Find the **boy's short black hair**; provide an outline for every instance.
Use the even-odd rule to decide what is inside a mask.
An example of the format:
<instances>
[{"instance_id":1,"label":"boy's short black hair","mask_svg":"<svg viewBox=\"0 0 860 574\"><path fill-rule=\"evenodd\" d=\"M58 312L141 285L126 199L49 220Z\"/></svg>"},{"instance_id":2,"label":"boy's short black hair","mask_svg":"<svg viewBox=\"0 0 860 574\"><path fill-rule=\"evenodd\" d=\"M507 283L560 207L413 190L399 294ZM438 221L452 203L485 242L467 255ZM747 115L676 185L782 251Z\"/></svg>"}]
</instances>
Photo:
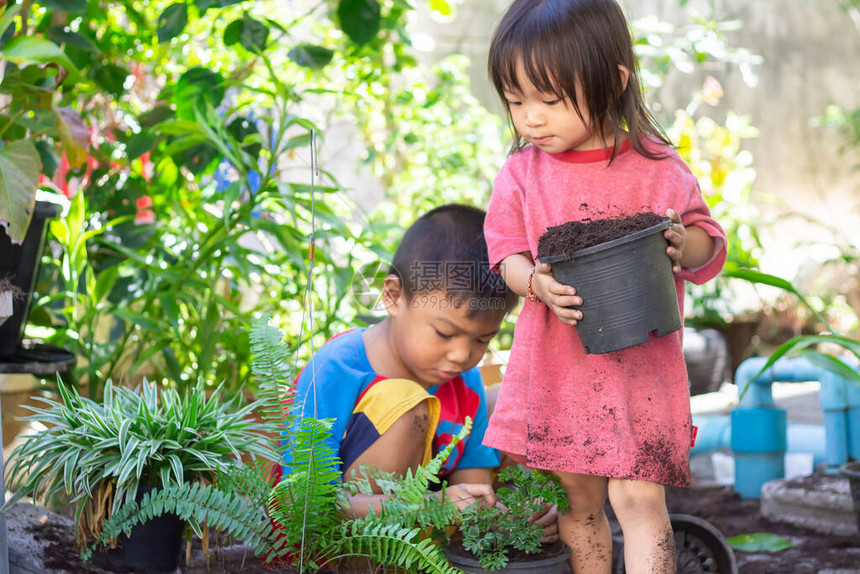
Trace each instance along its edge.
<instances>
[{"instance_id":1,"label":"boy's short black hair","mask_svg":"<svg viewBox=\"0 0 860 574\"><path fill-rule=\"evenodd\" d=\"M446 204L430 211L420 217L407 229L395 253L389 273L400 277L404 294L410 300L416 294L442 290L448 296L479 303L470 307L476 310L498 310L511 311L518 302L518 296L507 287L500 275L490 270L487 247L483 228L486 211L475 207L458 204Z\"/></svg>"}]
</instances>

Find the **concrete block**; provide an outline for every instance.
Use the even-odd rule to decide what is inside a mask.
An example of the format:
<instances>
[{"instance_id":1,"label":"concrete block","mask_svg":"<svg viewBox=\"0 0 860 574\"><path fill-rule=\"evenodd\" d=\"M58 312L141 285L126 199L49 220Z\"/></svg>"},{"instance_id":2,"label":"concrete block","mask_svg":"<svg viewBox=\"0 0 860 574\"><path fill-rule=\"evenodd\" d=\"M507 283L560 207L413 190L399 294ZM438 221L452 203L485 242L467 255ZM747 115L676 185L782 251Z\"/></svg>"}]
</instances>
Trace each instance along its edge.
<instances>
[{"instance_id":1,"label":"concrete block","mask_svg":"<svg viewBox=\"0 0 860 574\"><path fill-rule=\"evenodd\" d=\"M824 533L845 536L858 535L858 529L848 480L838 476L820 475L813 475L806 477L787 480L783 479L769 481L763 485L761 497L761 515L771 520L787 523Z\"/></svg>"}]
</instances>

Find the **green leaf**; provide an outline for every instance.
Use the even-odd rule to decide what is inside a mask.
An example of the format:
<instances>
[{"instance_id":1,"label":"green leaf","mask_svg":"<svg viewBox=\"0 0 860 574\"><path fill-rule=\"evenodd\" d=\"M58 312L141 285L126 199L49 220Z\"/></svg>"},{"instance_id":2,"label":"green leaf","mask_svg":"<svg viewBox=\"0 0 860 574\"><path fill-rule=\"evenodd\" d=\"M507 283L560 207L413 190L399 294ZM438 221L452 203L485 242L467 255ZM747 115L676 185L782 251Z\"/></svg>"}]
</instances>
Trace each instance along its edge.
<instances>
[{"instance_id":1,"label":"green leaf","mask_svg":"<svg viewBox=\"0 0 860 574\"><path fill-rule=\"evenodd\" d=\"M47 8L55 10L68 12L76 14L82 14L86 13L86 7L87 3L86 0L39 0L38 3Z\"/></svg>"},{"instance_id":2,"label":"green leaf","mask_svg":"<svg viewBox=\"0 0 860 574\"><path fill-rule=\"evenodd\" d=\"M217 108L224 96L223 78L219 74L203 67L196 67L188 70L178 80L172 96L172 100L176 107L176 117L183 120L196 120L196 109L204 110L209 105L213 108Z\"/></svg>"},{"instance_id":3,"label":"green leaf","mask_svg":"<svg viewBox=\"0 0 860 574\"><path fill-rule=\"evenodd\" d=\"M102 301L111 291L116 281L120 268L118 265L114 265L103 270L98 276L96 282L95 300L98 302Z\"/></svg>"},{"instance_id":4,"label":"green leaf","mask_svg":"<svg viewBox=\"0 0 860 574\"><path fill-rule=\"evenodd\" d=\"M301 66L313 69L321 69L331 62L334 52L324 47L310 44L301 44L291 49L288 55L289 59Z\"/></svg>"},{"instance_id":5,"label":"green leaf","mask_svg":"<svg viewBox=\"0 0 860 574\"><path fill-rule=\"evenodd\" d=\"M3 44L7 39L7 31L11 34L15 33L16 27L14 24L14 20L22 8L21 4L14 5L10 7L7 2L4 10L0 10L0 14L2 14L2 18L0 18L0 48Z\"/></svg>"},{"instance_id":6,"label":"green leaf","mask_svg":"<svg viewBox=\"0 0 860 574\"><path fill-rule=\"evenodd\" d=\"M150 128L172 116L173 113L169 106L164 105L160 105L138 116L138 122L142 128Z\"/></svg>"},{"instance_id":7,"label":"green leaf","mask_svg":"<svg viewBox=\"0 0 860 574\"><path fill-rule=\"evenodd\" d=\"M160 123L156 126L159 133L166 135L203 135L198 124L196 122L187 120L171 120Z\"/></svg>"},{"instance_id":8,"label":"green leaf","mask_svg":"<svg viewBox=\"0 0 860 574\"><path fill-rule=\"evenodd\" d=\"M70 80L78 81L81 77L81 73L61 49L54 43L44 38L29 36L16 36L3 47L3 58L18 64L25 64L31 62L45 63L52 62L62 66L68 71Z\"/></svg>"},{"instance_id":9,"label":"green leaf","mask_svg":"<svg viewBox=\"0 0 860 574\"><path fill-rule=\"evenodd\" d=\"M37 140L34 144L39 154L42 164L42 172L47 178L52 178L59 165L59 159L52 149L52 145L47 140Z\"/></svg>"},{"instance_id":10,"label":"green leaf","mask_svg":"<svg viewBox=\"0 0 860 574\"><path fill-rule=\"evenodd\" d=\"M125 83L130 73L124 68L112 63L98 64L93 65L88 74L88 75L97 85L110 94L118 96L125 92Z\"/></svg>"},{"instance_id":11,"label":"green leaf","mask_svg":"<svg viewBox=\"0 0 860 574\"><path fill-rule=\"evenodd\" d=\"M144 130L139 133L132 136L128 141L126 145L126 152L127 160L131 161L139 157L153 148L159 140L159 136L150 130Z\"/></svg>"},{"instance_id":12,"label":"green leaf","mask_svg":"<svg viewBox=\"0 0 860 574\"><path fill-rule=\"evenodd\" d=\"M185 28L188 22L187 7L186 3L174 3L166 8L159 17L157 33L158 43L164 43L179 35Z\"/></svg>"},{"instance_id":13,"label":"green leaf","mask_svg":"<svg viewBox=\"0 0 860 574\"><path fill-rule=\"evenodd\" d=\"M735 269L727 270L722 275L732 277L766 285L780 288L792 293L797 293L795 287L788 281L780 277L756 271L751 269L739 268Z\"/></svg>"},{"instance_id":14,"label":"green leaf","mask_svg":"<svg viewBox=\"0 0 860 574\"><path fill-rule=\"evenodd\" d=\"M856 383L860 383L860 373L834 356L810 349L804 349L799 354L807 359L811 364L833 373L846 380Z\"/></svg>"},{"instance_id":15,"label":"green leaf","mask_svg":"<svg viewBox=\"0 0 860 574\"><path fill-rule=\"evenodd\" d=\"M255 53L262 52L265 48L269 33L269 28L264 24L252 18L246 16L233 22L225 28L224 37L224 41L226 45L231 46L237 43L241 45L247 50Z\"/></svg>"},{"instance_id":16,"label":"green leaf","mask_svg":"<svg viewBox=\"0 0 860 574\"><path fill-rule=\"evenodd\" d=\"M118 308L114 310L114 314L123 319L143 329L152 333L159 333L162 331L160 326L155 322L148 319L142 314L138 312L123 308Z\"/></svg>"},{"instance_id":17,"label":"green leaf","mask_svg":"<svg viewBox=\"0 0 860 574\"><path fill-rule=\"evenodd\" d=\"M8 225L6 232L14 243L20 244L23 240L30 222L35 203L35 195L42 168L42 164L38 150L31 140L16 140L0 151L0 226L4 223Z\"/></svg>"},{"instance_id":18,"label":"green leaf","mask_svg":"<svg viewBox=\"0 0 860 574\"><path fill-rule=\"evenodd\" d=\"M220 0L194 0L194 3L201 15L203 15L208 9L221 6Z\"/></svg>"},{"instance_id":19,"label":"green leaf","mask_svg":"<svg viewBox=\"0 0 860 574\"><path fill-rule=\"evenodd\" d=\"M792 548L795 546L784 538L778 535L769 533L751 533L727 538L727 540L732 549L744 552L769 552L773 553Z\"/></svg>"},{"instance_id":20,"label":"green leaf","mask_svg":"<svg viewBox=\"0 0 860 574\"><path fill-rule=\"evenodd\" d=\"M338 5L337 14L341 28L356 45L364 45L375 37L379 32L381 20L381 12L379 3L375 0L341 0Z\"/></svg>"},{"instance_id":21,"label":"green leaf","mask_svg":"<svg viewBox=\"0 0 860 574\"><path fill-rule=\"evenodd\" d=\"M68 31L62 26L55 26L50 28L47 35L49 39L57 44L66 44L80 49L86 52L99 52L98 47L88 38L79 33Z\"/></svg>"}]
</instances>

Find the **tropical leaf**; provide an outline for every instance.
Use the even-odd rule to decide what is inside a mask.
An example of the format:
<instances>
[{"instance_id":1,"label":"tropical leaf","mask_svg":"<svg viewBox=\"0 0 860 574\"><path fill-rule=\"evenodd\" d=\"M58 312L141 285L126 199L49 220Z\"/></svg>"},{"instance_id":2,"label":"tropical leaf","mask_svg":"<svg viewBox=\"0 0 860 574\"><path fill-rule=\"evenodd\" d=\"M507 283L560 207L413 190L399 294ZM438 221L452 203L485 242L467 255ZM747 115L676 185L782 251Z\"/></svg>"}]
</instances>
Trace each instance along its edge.
<instances>
[{"instance_id":1,"label":"tropical leaf","mask_svg":"<svg viewBox=\"0 0 860 574\"><path fill-rule=\"evenodd\" d=\"M374 38L379 32L381 21L381 9L377 0L340 0L337 11L340 27L355 44L364 45Z\"/></svg>"},{"instance_id":2,"label":"tropical leaf","mask_svg":"<svg viewBox=\"0 0 860 574\"><path fill-rule=\"evenodd\" d=\"M23 240L30 223L35 203L35 195L40 174L42 170L42 164L39 153L31 140L19 140L11 143L0 151L0 225L6 225L6 232L14 243L20 244Z\"/></svg>"}]
</instances>

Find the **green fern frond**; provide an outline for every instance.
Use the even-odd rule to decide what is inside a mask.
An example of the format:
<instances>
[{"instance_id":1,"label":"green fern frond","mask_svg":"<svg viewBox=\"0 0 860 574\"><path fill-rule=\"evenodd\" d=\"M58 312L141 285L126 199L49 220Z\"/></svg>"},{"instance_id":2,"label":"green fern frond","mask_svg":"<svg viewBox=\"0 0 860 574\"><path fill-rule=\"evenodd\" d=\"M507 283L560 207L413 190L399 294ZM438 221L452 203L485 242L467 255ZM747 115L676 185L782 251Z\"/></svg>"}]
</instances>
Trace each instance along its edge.
<instances>
[{"instance_id":1,"label":"green fern frond","mask_svg":"<svg viewBox=\"0 0 860 574\"><path fill-rule=\"evenodd\" d=\"M109 541L124 532L127 536L134 527L164 514L174 514L184 521L192 520L209 526L241 540L253 549L257 555L268 552L273 556L283 554L282 546L264 510L233 493L223 492L213 486L196 483L186 483L181 486L175 486L145 493L139 503L133 501L124 505L105 522L103 530L93 545L82 549L81 558L88 561L94 549L107 545Z\"/></svg>"},{"instance_id":2,"label":"green fern frond","mask_svg":"<svg viewBox=\"0 0 860 574\"><path fill-rule=\"evenodd\" d=\"M273 488L268 501L269 514L280 524L287 546L302 546L307 555L313 556L315 547L314 534L326 532L337 526L344 519L344 512L340 502L342 495L338 467L340 462L326 440L331 434L332 420L303 419L293 434L289 437L291 460L289 473Z\"/></svg>"},{"instance_id":3,"label":"green fern frond","mask_svg":"<svg viewBox=\"0 0 860 574\"><path fill-rule=\"evenodd\" d=\"M277 423L279 427L287 423L290 413L290 405L294 391L292 386L293 372L288 360L289 352L282 331L269 324L269 317L265 316L253 325L250 334L250 341L253 358L251 368L258 387L257 398L262 404L261 415L264 420Z\"/></svg>"},{"instance_id":4,"label":"green fern frond","mask_svg":"<svg viewBox=\"0 0 860 574\"><path fill-rule=\"evenodd\" d=\"M411 528L398 524L382 524L374 522L354 521L320 539L320 555L331 561L344 557L366 556L375 562L402 569L408 572L420 571L430 574L463 574L460 570L450 566L441 547L437 545L430 539L420 539L421 529Z\"/></svg>"},{"instance_id":5,"label":"green fern frond","mask_svg":"<svg viewBox=\"0 0 860 574\"><path fill-rule=\"evenodd\" d=\"M219 490L246 497L255 505L261 508L265 508L271 491L270 477L271 467L267 461L252 461L237 469L232 469L228 472L219 473L216 484Z\"/></svg>"}]
</instances>

